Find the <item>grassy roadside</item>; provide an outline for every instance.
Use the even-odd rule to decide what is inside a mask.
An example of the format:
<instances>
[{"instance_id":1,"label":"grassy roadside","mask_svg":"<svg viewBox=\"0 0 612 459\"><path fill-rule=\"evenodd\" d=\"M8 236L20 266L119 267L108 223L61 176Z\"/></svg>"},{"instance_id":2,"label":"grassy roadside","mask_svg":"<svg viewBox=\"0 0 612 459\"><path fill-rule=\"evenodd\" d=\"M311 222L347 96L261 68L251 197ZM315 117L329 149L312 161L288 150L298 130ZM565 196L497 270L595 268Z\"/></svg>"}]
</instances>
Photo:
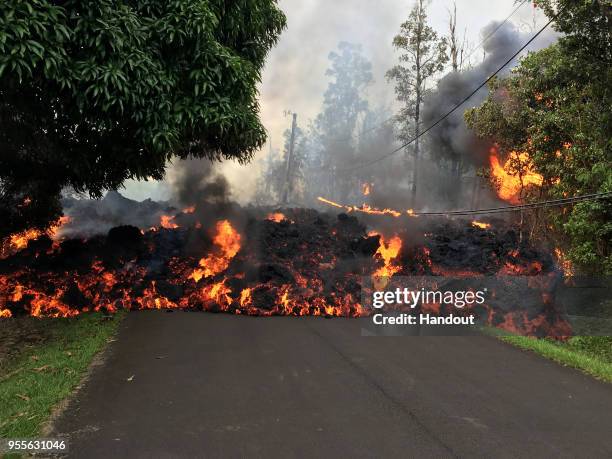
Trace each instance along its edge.
<instances>
[{"instance_id":1,"label":"grassy roadside","mask_svg":"<svg viewBox=\"0 0 612 459\"><path fill-rule=\"evenodd\" d=\"M525 350L529 350L562 364L573 367L604 381L612 383L612 337L590 337L584 336L574 337L565 342L561 342L548 339L542 339L520 336L509 336L505 335L497 337L503 341Z\"/></svg>"},{"instance_id":2,"label":"grassy roadside","mask_svg":"<svg viewBox=\"0 0 612 459\"><path fill-rule=\"evenodd\" d=\"M10 327L4 329L2 335L3 339L12 332L10 328L27 328L27 336L12 336L13 342L9 343L13 350L0 362L0 438L30 438L40 434L40 430L51 414L54 407L71 393L82 378L95 355L102 350L114 334L123 316L119 313L112 319L103 318L101 314L85 314L76 318L68 319L44 319L28 318L10 319L0 322L0 327ZM18 324L12 320L23 321ZM37 339L30 339L33 334Z\"/></svg>"}]
</instances>

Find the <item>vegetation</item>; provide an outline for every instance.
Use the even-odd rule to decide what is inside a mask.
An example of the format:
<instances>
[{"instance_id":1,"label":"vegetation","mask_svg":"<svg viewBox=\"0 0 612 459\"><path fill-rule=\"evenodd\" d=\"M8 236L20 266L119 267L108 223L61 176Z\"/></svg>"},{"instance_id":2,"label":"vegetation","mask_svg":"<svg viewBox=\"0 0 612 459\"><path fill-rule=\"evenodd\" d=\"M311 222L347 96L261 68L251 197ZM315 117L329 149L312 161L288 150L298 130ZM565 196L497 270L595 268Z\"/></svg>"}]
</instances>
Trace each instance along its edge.
<instances>
[{"instance_id":1,"label":"vegetation","mask_svg":"<svg viewBox=\"0 0 612 459\"><path fill-rule=\"evenodd\" d=\"M557 30L565 34L552 46L528 55L512 72L508 78L496 80L491 86L489 98L479 107L466 112L467 123L482 137L494 138L502 153L507 155L513 151L527 152L535 170L545 178L543 185L531 199L538 200L612 191L612 62L612 6L606 1L547 1L537 2L551 18L557 15L554 23ZM538 215L534 221L542 234L550 234L550 229L554 228L553 237L558 245L568 245L568 257L585 272L612 274L612 200L584 202L565 209L554 209Z\"/></svg>"},{"instance_id":2,"label":"vegetation","mask_svg":"<svg viewBox=\"0 0 612 459\"><path fill-rule=\"evenodd\" d=\"M449 58L447 54L447 38L439 37L437 33L427 22L426 6L424 0L418 0L410 13L408 20L401 25L400 32L393 40L394 47L402 52L399 59L401 63L395 66L387 72L387 78L396 82L395 91L398 99L403 105L398 116L401 126L400 141L407 142L414 137L414 158L412 184L412 206L415 203L419 168L419 135L421 131L421 107L429 81L438 73L442 71ZM456 64L456 54L453 62Z\"/></svg>"},{"instance_id":3,"label":"vegetation","mask_svg":"<svg viewBox=\"0 0 612 459\"><path fill-rule=\"evenodd\" d=\"M363 55L360 45L340 41L336 50L329 54L329 66L325 74L330 78L319 114L305 126L297 128L292 159L289 170L292 203L301 202L311 206L320 195L350 203L362 197L362 184L371 181L373 176L384 177L391 166L387 163L375 170L346 171L351 167L371 159L372 151L387 151L391 149L394 141L391 123L384 122L390 118L390 113L384 109L372 110L366 98L366 91L373 79L371 62ZM256 192L255 200L259 205L279 202L285 181L291 129L284 132L284 146L281 156L271 151L263 165Z\"/></svg>"},{"instance_id":4,"label":"vegetation","mask_svg":"<svg viewBox=\"0 0 612 459\"><path fill-rule=\"evenodd\" d=\"M525 350L530 350L559 363L576 368L605 381L612 382L612 337L574 337L566 342L562 342L546 339L539 339L521 336L502 336L502 340Z\"/></svg>"},{"instance_id":5,"label":"vegetation","mask_svg":"<svg viewBox=\"0 0 612 459\"><path fill-rule=\"evenodd\" d=\"M312 137L318 148L315 160L319 168L326 176L327 185L322 188L329 196L333 196L340 200L347 200L354 183L354 175L341 172L356 159L356 146L354 135L359 125L360 117L364 117L370 108L363 91L373 82L372 65L363 55L361 45L342 42L338 46L338 52L329 53L330 66L325 74L332 78L325 92L322 110L314 121Z\"/></svg>"},{"instance_id":6,"label":"vegetation","mask_svg":"<svg viewBox=\"0 0 612 459\"><path fill-rule=\"evenodd\" d=\"M44 228L60 216L59 193L66 186L98 196L105 190L118 188L126 179L162 178L167 161L173 157L232 158L247 162L266 140L265 130L259 119L256 87L266 56L285 26L286 19L274 0L238 0L230 4L220 0L127 1L99 0L95 1L5 0L0 7L0 206L0 237L27 228Z\"/></svg>"},{"instance_id":7,"label":"vegetation","mask_svg":"<svg viewBox=\"0 0 612 459\"><path fill-rule=\"evenodd\" d=\"M13 320L27 321L30 333L40 336L34 344L26 345L22 336L18 338L19 352L0 362L0 438L30 438L40 435L40 429L49 417L54 407L71 393L80 381L93 358L104 347L115 332L122 316L121 314L115 315L109 320L96 313L83 315L72 319L52 319L22 318ZM16 324L12 323L11 328L17 328Z\"/></svg>"}]
</instances>

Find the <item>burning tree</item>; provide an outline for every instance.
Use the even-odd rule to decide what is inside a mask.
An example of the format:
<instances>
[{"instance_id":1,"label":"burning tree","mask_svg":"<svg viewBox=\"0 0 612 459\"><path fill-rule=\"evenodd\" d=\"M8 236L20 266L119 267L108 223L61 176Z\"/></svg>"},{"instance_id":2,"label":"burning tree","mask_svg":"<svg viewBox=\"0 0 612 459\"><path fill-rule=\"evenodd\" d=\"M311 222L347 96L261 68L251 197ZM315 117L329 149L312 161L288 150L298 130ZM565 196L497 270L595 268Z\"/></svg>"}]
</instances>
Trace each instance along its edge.
<instances>
[{"instance_id":1,"label":"burning tree","mask_svg":"<svg viewBox=\"0 0 612 459\"><path fill-rule=\"evenodd\" d=\"M516 164L521 177L536 173L542 186L534 197L538 199L559 198L584 194L612 191L612 173L610 155L612 125L610 117L612 77L611 65L612 59L612 7L601 2L539 1L538 5L551 17L560 11L555 21L555 28L565 34L556 44L527 56L508 78L495 80L491 86L489 97L481 106L466 113L467 124L480 136L494 139L503 157L516 157L524 159ZM612 272L612 253L610 243L612 239L612 204L609 200L584 202L567 209L542 211L533 217L532 225L548 236L554 227L556 243L567 243L569 258L589 271ZM526 165L532 165L534 170L529 172Z\"/></svg>"},{"instance_id":2,"label":"burning tree","mask_svg":"<svg viewBox=\"0 0 612 459\"><path fill-rule=\"evenodd\" d=\"M7 0L0 7L0 186L0 237L35 226L42 229L61 215L60 191L67 186L99 197L105 189L117 189L127 178L162 179L167 161L174 156L185 157L230 158L246 161L265 143L265 131L259 119L256 87L265 58L285 25L285 18L274 0L254 0L233 2L231 7L222 1L212 0L127 2L37 1Z\"/></svg>"}]
</instances>

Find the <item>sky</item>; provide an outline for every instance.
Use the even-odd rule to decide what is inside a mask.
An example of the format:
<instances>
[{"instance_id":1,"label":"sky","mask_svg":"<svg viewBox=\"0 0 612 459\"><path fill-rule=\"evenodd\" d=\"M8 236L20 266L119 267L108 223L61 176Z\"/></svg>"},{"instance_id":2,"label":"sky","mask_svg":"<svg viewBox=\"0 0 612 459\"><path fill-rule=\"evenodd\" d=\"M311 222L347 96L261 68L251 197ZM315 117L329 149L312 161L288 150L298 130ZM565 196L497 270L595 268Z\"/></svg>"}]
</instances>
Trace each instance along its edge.
<instances>
[{"instance_id":1,"label":"sky","mask_svg":"<svg viewBox=\"0 0 612 459\"><path fill-rule=\"evenodd\" d=\"M384 75L397 61L397 54L390 43L406 19L415 0L279 0L279 6L286 13L288 26L282 34L276 47L270 52L263 73L260 88L260 115L273 148L282 148L282 133L290 127L291 117L285 113L289 111L298 113L298 124L304 126L320 112L324 92L330 80L324 75L328 65L328 54L342 41L361 44L365 55L373 64L374 83L368 90L370 105L395 107L393 85L387 82ZM468 43L475 48L481 40L480 30L493 20L502 21L519 5L515 0L457 0L457 30L461 37L465 30ZM247 203L255 187L260 161L269 151L267 144L250 165L242 166L230 160L221 164L217 168L229 181L234 199L242 203ZM165 199L169 198L168 187L163 183L129 181L122 193L133 199ZM449 11L453 4L453 0L432 0L428 7L429 24L440 34L448 34ZM531 1L527 1L510 20L523 31L530 32L535 18L537 28L546 21L540 11L535 12ZM476 62L482 59L482 49L473 52L472 59Z\"/></svg>"}]
</instances>

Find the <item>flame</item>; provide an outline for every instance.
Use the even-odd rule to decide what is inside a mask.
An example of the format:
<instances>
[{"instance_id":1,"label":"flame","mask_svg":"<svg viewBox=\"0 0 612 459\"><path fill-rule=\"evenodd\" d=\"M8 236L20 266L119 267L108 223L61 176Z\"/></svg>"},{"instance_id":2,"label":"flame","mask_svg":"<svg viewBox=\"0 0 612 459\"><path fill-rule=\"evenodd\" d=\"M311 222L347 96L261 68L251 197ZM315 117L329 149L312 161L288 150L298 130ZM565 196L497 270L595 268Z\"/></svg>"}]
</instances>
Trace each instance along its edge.
<instances>
[{"instance_id":1,"label":"flame","mask_svg":"<svg viewBox=\"0 0 612 459\"><path fill-rule=\"evenodd\" d=\"M60 231L64 225L70 222L70 218L67 216L63 216L50 226L48 230L44 231L33 228L8 236L4 241L0 241L0 258L5 258L28 247L29 242L35 240L44 235L46 235L55 240L59 239Z\"/></svg>"},{"instance_id":2,"label":"flame","mask_svg":"<svg viewBox=\"0 0 612 459\"><path fill-rule=\"evenodd\" d=\"M43 232L39 230L35 229L30 229L17 234L11 235L9 240L10 244L14 250L20 250L25 249L28 245L29 241L34 240L41 236L42 236Z\"/></svg>"},{"instance_id":3,"label":"flame","mask_svg":"<svg viewBox=\"0 0 612 459\"><path fill-rule=\"evenodd\" d=\"M574 270L573 263L567 257L563 251L558 247L554 249L555 257L559 266L562 270L565 276L570 277L574 275Z\"/></svg>"},{"instance_id":4,"label":"flame","mask_svg":"<svg viewBox=\"0 0 612 459\"><path fill-rule=\"evenodd\" d=\"M160 221L160 226L166 229L176 229L180 226L173 221L175 217L173 216L166 215L162 215Z\"/></svg>"},{"instance_id":5,"label":"flame","mask_svg":"<svg viewBox=\"0 0 612 459\"><path fill-rule=\"evenodd\" d=\"M474 227L482 229L487 229L491 227L491 224L489 223L482 222L476 221L472 221L471 223Z\"/></svg>"},{"instance_id":6,"label":"flame","mask_svg":"<svg viewBox=\"0 0 612 459\"><path fill-rule=\"evenodd\" d=\"M240 250L241 244L241 239L240 235L232 226L228 220L224 220L217 223L216 228L216 234L213 241L216 247L216 252L204 258L200 259L199 264L200 268L196 268L190 276L193 280L197 282L201 279L213 276L226 270L230 262Z\"/></svg>"},{"instance_id":7,"label":"flame","mask_svg":"<svg viewBox=\"0 0 612 459\"><path fill-rule=\"evenodd\" d=\"M367 204L363 204L361 208L353 207L353 210L364 213L368 214L379 215L389 215L397 218L397 217L401 216L401 212L388 208L384 209L379 209L371 207Z\"/></svg>"},{"instance_id":8,"label":"flame","mask_svg":"<svg viewBox=\"0 0 612 459\"><path fill-rule=\"evenodd\" d=\"M317 197L318 201L325 203L334 207L343 209L349 212L359 212L367 214L376 215L385 215L392 216L396 218L400 217L402 213L396 210L387 208L385 209L380 209L372 207L364 203L361 207L353 206L348 206L339 204L322 197Z\"/></svg>"},{"instance_id":9,"label":"flame","mask_svg":"<svg viewBox=\"0 0 612 459\"><path fill-rule=\"evenodd\" d=\"M503 275L533 275L538 274L542 271L543 267L542 263L538 261L534 261L530 263L523 264L516 262L510 261L506 261L500 270L498 274Z\"/></svg>"},{"instance_id":10,"label":"flame","mask_svg":"<svg viewBox=\"0 0 612 459\"><path fill-rule=\"evenodd\" d=\"M184 208L182 211L182 213L187 214L193 214L195 211L195 206L191 206Z\"/></svg>"},{"instance_id":11,"label":"flame","mask_svg":"<svg viewBox=\"0 0 612 459\"><path fill-rule=\"evenodd\" d=\"M367 183L362 184L362 193L365 197L366 196L370 195L372 190L373 184L371 183L365 182Z\"/></svg>"},{"instance_id":12,"label":"flame","mask_svg":"<svg viewBox=\"0 0 612 459\"><path fill-rule=\"evenodd\" d=\"M337 208L344 208L347 207L322 197L317 197L318 201L319 201Z\"/></svg>"},{"instance_id":13,"label":"flame","mask_svg":"<svg viewBox=\"0 0 612 459\"><path fill-rule=\"evenodd\" d=\"M72 317L78 315L78 311L65 304L61 299L64 293L64 289L58 289L55 293L51 295L44 293L32 288L27 288L17 284L13 296L12 301L17 302L23 300L27 295L29 298L29 312L32 317L51 317L55 318L62 317Z\"/></svg>"},{"instance_id":14,"label":"flame","mask_svg":"<svg viewBox=\"0 0 612 459\"><path fill-rule=\"evenodd\" d=\"M383 261L384 265L375 271L372 277L373 279L375 288L378 289L384 288L392 276L401 270L401 264L395 262L402 247L402 241L400 237L396 235L387 241L381 234L380 239L380 244L376 253L375 252L375 257L379 257Z\"/></svg>"},{"instance_id":15,"label":"flame","mask_svg":"<svg viewBox=\"0 0 612 459\"><path fill-rule=\"evenodd\" d=\"M146 288L141 298L136 298L136 303L139 305L140 309L163 309L176 308L177 306L176 304L157 292L156 282L153 280L148 288Z\"/></svg>"},{"instance_id":16,"label":"flame","mask_svg":"<svg viewBox=\"0 0 612 459\"><path fill-rule=\"evenodd\" d=\"M252 305L252 288L246 288L241 291L240 300L240 306L243 307L247 307Z\"/></svg>"},{"instance_id":17,"label":"flame","mask_svg":"<svg viewBox=\"0 0 612 459\"><path fill-rule=\"evenodd\" d=\"M72 317L87 311L106 311L112 313L122 309L145 309L186 308L235 314L264 316L281 315L301 316L305 315L355 317L369 315L373 312L360 304L359 296L362 290L362 276L370 274L374 288L389 288L390 278L404 272L419 275L441 274L456 276L483 276L478 268L473 272L464 266L451 268L433 263L429 248L422 244L403 251L403 243L399 235L387 236L371 233L379 237L374 260L366 260L353 272L337 271L342 255L334 251L334 242L346 236L335 225L325 229L315 238L297 238L288 258L285 252L266 251L266 260L259 260L251 242L243 244L242 237L228 220L218 221L212 233L212 247L200 260L183 255L166 258L163 280L150 270L149 257L127 261L122 265L107 264L100 259L93 260L90 269L77 268L55 269L40 272L24 266L8 275L0 274L0 317L9 318L21 311L40 317ZM571 326L560 316L556 316L548 310L537 316L520 311L509 315L495 311L486 304L482 306L488 324L524 334L535 335L571 336ZM529 254L517 248L495 257L488 269L497 268L500 274L533 275L550 271ZM258 270L264 263L288 275L273 275L264 281L256 281ZM165 235L148 232L143 236L152 255L158 239ZM442 313L445 306L434 302L422 304L422 310L434 314ZM267 243L287 244L286 240L277 237L272 230L273 237ZM555 301L546 297L546 291L540 290L545 302ZM250 267L241 272L235 270L243 264ZM562 251L555 250L558 260L562 259ZM296 210L294 214L297 221L301 213ZM546 276L533 276L535 282ZM238 256L240 263L231 263ZM359 237L365 237L361 229Z\"/></svg>"},{"instance_id":18,"label":"flame","mask_svg":"<svg viewBox=\"0 0 612 459\"><path fill-rule=\"evenodd\" d=\"M51 226L48 232L49 236L53 239L55 240L59 239L61 235L61 231L65 225L69 224L73 220L68 216L62 216L56 223Z\"/></svg>"},{"instance_id":19,"label":"flame","mask_svg":"<svg viewBox=\"0 0 612 459\"><path fill-rule=\"evenodd\" d=\"M499 184L498 195L501 199L513 204L520 204L520 194L523 188L532 185L541 186L543 181L543 177L531 169L531 162L529 156L526 152L520 152L512 151L509 158L503 166L500 163L496 147L491 149L489 157L492 175L495 180ZM515 174L510 172L511 164L513 160L521 164L523 168L522 173Z\"/></svg>"},{"instance_id":20,"label":"flame","mask_svg":"<svg viewBox=\"0 0 612 459\"><path fill-rule=\"evenodd\" d=\"M233 300L231 296L232 291L229 287L225 285L225 280L204 287L201 292L201 296L204 300L206 304L213 303L213 306L218 306L223 311L227 311Z\"/></svg>"},{"instance_id":21,"label":"flame","mask_svg":"<svg viewBox=\"0 0 612 459\"><path fill-rule=\"evenodd\" d=\"M266 219L274 222L279 223L284 220L286 220L286 218L284 214L279 212L275 213L269 213Z\"/></svg>"}]
</instances>

